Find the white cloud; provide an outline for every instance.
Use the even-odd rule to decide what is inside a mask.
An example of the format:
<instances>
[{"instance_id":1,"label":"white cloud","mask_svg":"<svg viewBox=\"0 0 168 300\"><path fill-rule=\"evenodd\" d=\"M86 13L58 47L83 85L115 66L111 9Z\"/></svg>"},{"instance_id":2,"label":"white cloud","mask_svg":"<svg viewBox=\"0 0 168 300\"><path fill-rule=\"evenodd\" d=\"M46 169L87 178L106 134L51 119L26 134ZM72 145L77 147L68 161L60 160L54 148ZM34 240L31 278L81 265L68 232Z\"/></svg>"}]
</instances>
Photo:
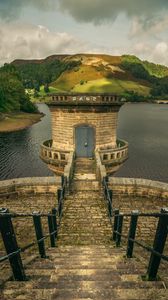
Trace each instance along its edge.
<instances>
[{"instance_id":1,"label":"white cloud","mask_svg":"<svg viewBox=\"0 0 168 300\"><path fill-rule=\"evenodd\" d=\"M75 53L88 50L88 44L83 42L72 36L64 32L52 32L47 28L41 25L38 26L26 24L12 23L8 24L2 23L0 25L0 62L1 66L4 62L10 62L15 59L20 58L28 59L37 58L43 58L50 55L54 54L69 53Z\"/></svg>"},{"instance_id":2,"label":"white cloud","mask_svg":"<svg viewBox=\"0 0 168 300\"><path fill-rule=\"evenodd\" d=\"M6 62L10 62L16 59L35 59L44 58L50 55L55 54L64 54L87 53L104 53L114 55L121 55L127 53L133 54L138 56L143 59L145 59L159 63L168 65L168 40L164 41L151 42L150 40L145 40L139 41L135 44L130 44L122 46L114 47L100 45L89 42L85 42L72 36L65 32L52 32L47 28L40 24L37 26L28 24L10 23L6 24L1 22L0 27L0 65Z\"/></svg>"},{"instance_id":3,"label":"white cloud","mask_svg":"<svg viewBox=\"0 0 168 300\"><path fill-rule=\"evenodd\" d=\"M152 56L153 60L159 63L161 61L166 64L168 65L168 55L167 57L168 49L168 43L164 42L159 42L161 43L158 43L155 47L152 52Z\"/></svg>"},{"instance_id":4,"label":"white cloud","mask_svg":"<svg viewBox=\"0 0 168 300\"><path fill-rule=\"evenodd\" d=\"M158 42L153 45L147 42L140 42L135 44L132 48L130 52L138 56L143 59L151 61L159 64L163 64L168 66L168 54L167 56L168 50L168 41L163 41L165 42Z\"/></svg>"}]
</instances>

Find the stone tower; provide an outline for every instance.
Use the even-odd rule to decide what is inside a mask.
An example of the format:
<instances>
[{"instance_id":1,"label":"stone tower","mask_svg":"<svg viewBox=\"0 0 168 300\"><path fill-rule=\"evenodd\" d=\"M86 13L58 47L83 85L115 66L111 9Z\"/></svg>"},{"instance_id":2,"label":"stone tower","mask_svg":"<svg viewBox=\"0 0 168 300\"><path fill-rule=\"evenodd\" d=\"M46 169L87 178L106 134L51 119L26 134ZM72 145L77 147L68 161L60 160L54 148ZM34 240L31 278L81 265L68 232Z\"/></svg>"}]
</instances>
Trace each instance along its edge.
<instances>
[{"instance_id":1,"label":"stone tower","mask_svg":"<svg viewBox=\"0 0 168 300\"><path fill-rule=\"evenodd\" d=\"M73 94L59 94L51 94L51 100L48 104L51 112L52 120L52 140L46 141L41 146L41 152L40 156L43 161L47 163L49 168L57 175L63 175L65 166L68 164L69 155L73 153L73 157L83 157L94 158L95 152L99 153L102 164L105 165L108 176L114 173L128 157L128 143L122 140L117 139L116 133L118 113L120 108L123 104L119 96L105 93L82 94L77 93Z\"/></svg>"}]
</instances>

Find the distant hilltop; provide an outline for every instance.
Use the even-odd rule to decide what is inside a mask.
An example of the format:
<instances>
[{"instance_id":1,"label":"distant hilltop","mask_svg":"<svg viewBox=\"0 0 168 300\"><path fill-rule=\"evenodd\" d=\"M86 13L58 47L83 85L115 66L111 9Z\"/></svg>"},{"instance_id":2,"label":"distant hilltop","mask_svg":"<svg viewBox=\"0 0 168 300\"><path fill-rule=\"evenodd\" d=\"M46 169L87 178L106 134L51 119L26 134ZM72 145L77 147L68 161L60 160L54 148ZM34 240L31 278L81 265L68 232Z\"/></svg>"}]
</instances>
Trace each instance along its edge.
<instances>
[{"instance_id":1,"label":"distant hilltop","mask_svg":"<svg viewBox=\"0 0 168 300\"><path fill-rule=\"evenodd\" d=\"M138 100L163 97L162 99L168 98L168 67L141 60L137 57L132 55L115 56L100 54L78 54L74 55L53 55L44 59L26 60L18 59L12 62L21 74L23 82L26 88L34 88L34 85L44 86L47 84L51 92L78 92L82 93L91 92L110 92L121 95L130 100Z\"/></svg>"}]
</instances>

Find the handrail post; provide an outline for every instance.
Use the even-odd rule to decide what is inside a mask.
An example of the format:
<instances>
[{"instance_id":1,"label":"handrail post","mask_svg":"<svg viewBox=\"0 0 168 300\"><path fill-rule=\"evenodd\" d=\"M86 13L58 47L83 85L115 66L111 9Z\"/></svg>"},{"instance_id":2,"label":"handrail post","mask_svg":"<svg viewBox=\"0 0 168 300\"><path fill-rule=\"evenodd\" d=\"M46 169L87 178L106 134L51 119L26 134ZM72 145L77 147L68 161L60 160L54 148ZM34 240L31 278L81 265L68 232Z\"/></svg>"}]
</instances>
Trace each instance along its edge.
<instances>
[{"instance_id":1,"label":"handrail post","mask_svg":"<svg viewBox=\"0 0 168 300\"><path fill-rule=\"evenodd\" d=\"M108 202L109 213L110 219L112 216L112 203L113 191L109 189L108 191L109 193L109 204Z\"/></svg>"},{"instance_id":2,"label":"handrail post","mask_svg":"<svg viewBox=\"0 0 168 300\"><path fill-rule=\"evenodd\" d=\"M51 215L48 215L48 224L50 236L50 239L51 247L55 247L55 233L53 234L54 231L53 218Z\"/></svg>"},{"instance_id":3,"label":"handrail post","mask_svg":"<svg viewBox=\"0 0 168 300\"><path fill-rule=\"evenodd\" d=\"M58 206L61 198L62 193L62 189L60 187L57 191L58 202Z\"/></svg>"},{"instance_id":4,"label":"handrail post","mask_svg":"<svg viewBox=\"0 0 168 300\"><path fill-rule=\"evenodd\" d=\"M62 204L63 196L63 189L58 189L58 213L59 217L60 217L62 210L62 206L63 202Z\"/></svg>"},{"instance_id":5,"label":"handrail post","mask_svg":"<svg viewBox=\"0 0 168 300\"><path fill-rule=\"evenodd\" d=\"M118 219L117 227L116 242L116 246L119 247L121 242L121 235L122 231L123 219L123 214L119 214Z\"/></svg>"},{"instance_id":6,"label":"handrail post","mask_svg":"<svg viewBox=\"0 0 168 300\"><path fill-rule=\"evenodd\" d=\"M1 208L0 211L0 229L2 237L7 254L8 255L14 252L17 252L19 249L16 238L12 222L11 217L10 215L7 215L9 212L9 210L4 208ZM21 281L25 281L26 279L26 277L20 253L19 251L16 255L9 257L10 266L11 266L13 274L15 280Z\"/></svg>"},{"instance_id":7,"label":"handrail post","mask_svg":"<svg viewBox=\"0 0 168 300\"><path fill-rule=\"evenodd\" d=\"M61 175L61 187L65 186L64 185L65 178L64 175Z\"/></svg>"},{"instance_id":8,"label":"handrail post","mask_svg":"<svg viewBox=\"0 0 168 300\"><path fill-rule=\"evenodd\" d=\"M44 240L40 241L39 240L43 238L43 232L42 228L41 217L39 212L34 211L33 214L33 219L35 230L36 236L38 243L39 253L41 257L42 258L46 258L45 245Z\"/></svg>"},{"instance_id":9,"label":"handrail post","mask_svg":"<svg viewBox=\"0 0 168 300\"><path fill-rule=\"evenodd\" d=\"M104 198L107 199L108 187L108 176L104 176L103 179L104 195Z\"/></svg>"},{"instance_id":10,"label":"handrail post","mask_svg":"<svg viewBox=\"0 0 168 300\"><path fill-rule=\"evenodd\" d=\"M155 237L153 247L153 249L161 254L163 254L165 244L167 236L168 231L168 208L162 208L161 211L162 214L159 218ZM153 253L151 253L150 259L147 272L148 280L153 281L151 280L156 280L157 274L159 267L161 259L162 258L158 256Z\"/></svg>"},{"instance_id":11,"label":"handrail post","mask_svg":"<svg viewBox=\"0 0 168 300\"><path fill-rule=\"evenodd\" d=\"M55 234L55 238L57 238L57 209L55 208L52 209L53 221L54 231L56 231Z\"/></svg>"},{"instance_id":12,"label":"handrail post","mask_svg":"<svg viewBox=\"0 0 168 300\"><path fill-rule=\"evenodd\" d=\"M109 177L107 176L104 177L106 183L108 184L109 180Z\"/></svg>"},{"instance_id":13,"label":"handrail post","mask_svg":"<svg viewBox=\"0 0 168 300\"><path fill-rule=\"evenodd\" d=\"M113 233L113 241L116 241L116 232L115 231L117 230L118 218L119 213L119 209L115 209L114 212L114 218Z\"/></svg>"},{"instance_id":14,"label":"handrail post","mask_svg":"<svg viewBox=\"0 0 168 300\"><path fill-rule=\"evenodd\" d=\"M128 238L127 247L127 252L126 254L127 258L132 258L134 245L134 241L129 240L131 239L135 239L137 224L139 211L137 210L135 210L130 213L132 213L130 223Z\"/></svg>"}]
</instances>

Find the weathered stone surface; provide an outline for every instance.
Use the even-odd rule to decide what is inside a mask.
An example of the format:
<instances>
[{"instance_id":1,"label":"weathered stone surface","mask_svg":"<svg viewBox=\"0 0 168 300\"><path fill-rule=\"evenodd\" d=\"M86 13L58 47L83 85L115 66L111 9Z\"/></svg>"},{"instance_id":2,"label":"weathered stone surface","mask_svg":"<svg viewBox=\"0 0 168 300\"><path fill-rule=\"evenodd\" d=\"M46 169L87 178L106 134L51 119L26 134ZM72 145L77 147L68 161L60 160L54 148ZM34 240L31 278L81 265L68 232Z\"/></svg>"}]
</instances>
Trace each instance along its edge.
<instances>
[{"instance_id":1,"label":"weathered stone surface","mask_svg":"<svg viewBox=\"0 0 168 300\"><path fill-rule=\"evenodd\" d=\"M57 149L64 149L73 150L75 149L74 128L82 124L93 126L96 130L96 137L95 135L96 143L96 148L105 147L110 145L115 147L116 143L116 137L117 117L118 111L110 112L112 111L102 113L90 112L84 113L86 112L77 112L73 111L73 113L65 111L57 110L52 109L51 113L52 117L52 130L53 146Z\"/></svg>"},{"instance_id":2,"label":"weathered stone surface","mask_svg":"<svg viewBox=\"0 0 168 300\"><path fill-rule=\"evenodd\" d=\"M157 282L148 282L142 281L141 275L146 273L149 257L148 253L143 251L140 247L135 247L134 258L130 259L125 259L125 251L124 247L116 248L111 239L112 229L107 213L106 204L103 197L98 188L86 190L86 185L94 186L96 181L91 178L95 173L94 165L91 163L85 166L85 174L84 178L77 178L82 173L80 164L76 165L75 179L73 184L71 193L65 199L62 222L59 232L59 239L56 248L51 248L47 250L48 259L42 259L32 256L33 262L30 261L26 268L26 274L30 280L26 282L6 282L0 293L0 299L5 300L11 300L15 299L26 300L38 299L42 300L67 299L90 299L147 300L167 300L167 290L168 286L167 265L162 263L159 270L161 280ZM158 211L162 206L166 206L168 198L160 197L160 189L165 188L159 183L155 185L158 194L153 194L153 197L148 197L147 191L151 191L149 187L153 185L151 181L149 185L144 181L130 180L130 184L125 178L121 183L120 179L114 179L113 184L110 179L110 185L113 189L113 207L118 208L124 212L129 212L134 208L144 211ZM46 189L47 193L42 194L40 182L35 193L25 194L21 187L19 194L13 194L8 183L7 187L6 194L1 197L1 205L7 207L12 211L19 212L30 212L33 210L39 210L45 212L49 211L55 205L56 201L55 193L53 189L54 185ZM31 218L27 221L22 219L13 221L15 226L19 243L22 246L32 241L32 235L34 231ZM157 222L144 218L138 223L137 238L149 242L156 229ZM123 234L127 234L128 230L129 218L124 218ZM142 189L142 185L146 189L144 194L137 194L137 188L139 184L138 193ZM46 233L48 232L48 226L45 219L43 226ZM7 272L6 267L2 269L2 274ZM122 245L125 243L122 238ZM38 249L33 249L36 253ZM43 187L47 185L42 184Z\"/></svg>"},{"instance_id":3,"label":"weathered stone surface","mask_svg":"<svg viewBox=\"0 0 168 300\"><path fill-rule=\"evenodd\" d=\"M37 259L35 263L30 264L26 271L26 272L30 279L28 282L20 282L16 283L12 282L7 282L1 295L3 300L21 299L27 300L35 298L36 299L50 300L59 299L124 299L146 299L150 300L157 299L166 299L167 294L162 281L158 282L143 282L137 272L144 274L144 266L141 265L141 269L137 267L137 262L131 260L127 264L123 254L123 249L115 249L112 245L74 246L67 246L63 245L55 249L50 248L48 252L50 257L47 261L44 259ZM62 254L64 252L64 258L59 260L57 256Z\"/></svg>"}]
</instances>

